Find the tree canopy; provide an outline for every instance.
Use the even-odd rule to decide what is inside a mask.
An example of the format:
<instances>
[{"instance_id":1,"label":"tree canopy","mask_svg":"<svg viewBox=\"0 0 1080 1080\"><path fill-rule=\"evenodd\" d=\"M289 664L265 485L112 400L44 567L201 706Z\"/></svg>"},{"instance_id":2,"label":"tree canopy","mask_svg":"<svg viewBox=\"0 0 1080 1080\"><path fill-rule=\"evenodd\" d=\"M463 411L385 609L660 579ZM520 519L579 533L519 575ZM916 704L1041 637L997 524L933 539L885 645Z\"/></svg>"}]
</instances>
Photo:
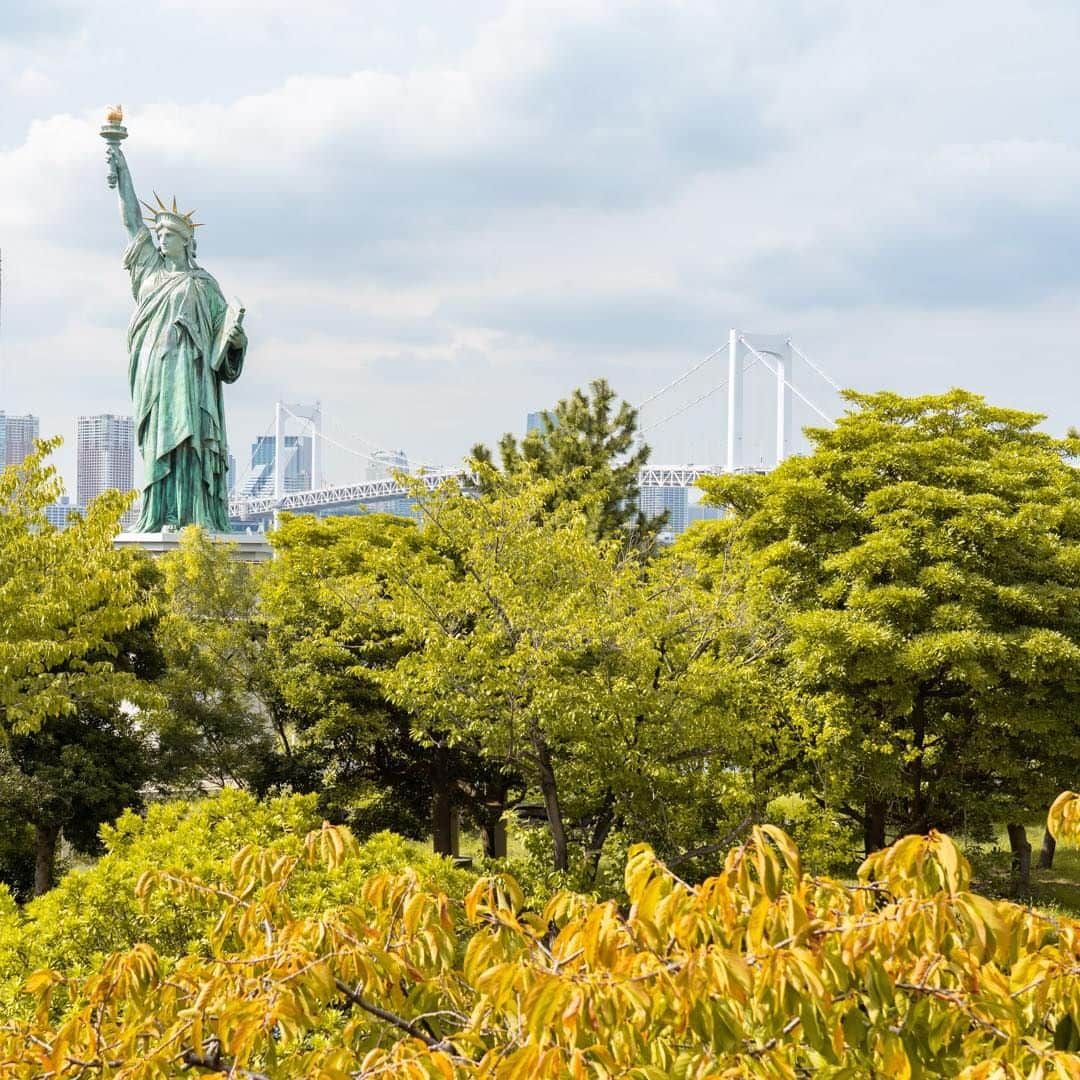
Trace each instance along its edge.
<instances>
[{"instance_id":1,"label":"tree canopy","mask_svg":"<svg viewBox=\"0 0 1080 1080\"><path fill-rule=\"evenodd\" d=\"M777 683L784 688L791 722L803 733L809 757L807 781L823 804L856 817L864 827L868 852L885 844L886 828L902 831L1015 819L1046 806L1055 790L1069 782L1080 748L1080 476L1070 460L1080 451L1077 437L1058 439L1037 429L1041 416L988 405L980 396L955 389L944 395L904 398L891 393L845 395L851 407L832 429L808 430L813 452L789 459L765 477L712 477L701 482L710 500L733 510L712 532L750 561L748 598L762 617L781 622L786 641Z\"/></svg>"},{"instance_id":2,"label":"tree canopy","mask_svg":"<svg viewBox=\"0 0 1080 1080\"><path fill-rule=\"evenodd\" d=\"M621 538L647 547L664 522L664 514L648 520L638 509L638 474L649 458L651 449L642 442L635 443L638 412L624 400L615 409L616 393L603 378L591 382L588 397L580 388L540 415L540 426L526 433L520 442L512 433L505 434L498 445L501 470L505 477L531 476L559 482L548 495L548 506L563 501L575 503L587 511L590 536L597 538ZM494 456L488 447L477 444L472 455L481 464L494 465Z\"/></svg>"},{"instance_id":3,"label":"tree canopy","mask_svg":"<svg viewBox=\"0 0 1080 1080\"><path fill-rule=\"evenodd\" d=\"M62 828L77 847L93 849L98 825L139 801L139 788L153 773L148 732L133 719L135 706L153 700L146 682L158 672L157 649L153 634L155 570L139 554L113 550L112 542L131 496L107 491L61 531L48 522L44 509L59 496L60 483L47 457L59 442L41 443L23 462L0 471L0 792L8 823L33 827L35 854L33 891L39 895L51 886L57 845Z\"/></svg>"}]
</instances>

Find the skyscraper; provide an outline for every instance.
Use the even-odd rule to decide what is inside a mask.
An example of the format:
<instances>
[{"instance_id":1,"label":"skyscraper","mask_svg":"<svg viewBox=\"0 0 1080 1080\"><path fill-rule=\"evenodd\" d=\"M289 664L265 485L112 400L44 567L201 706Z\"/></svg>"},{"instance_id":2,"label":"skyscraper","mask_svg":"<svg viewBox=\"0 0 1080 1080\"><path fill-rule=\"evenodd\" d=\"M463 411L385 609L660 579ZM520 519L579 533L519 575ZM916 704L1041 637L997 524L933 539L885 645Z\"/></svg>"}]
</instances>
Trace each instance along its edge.
<instances>
[{"instance_id":1,"label":"skyscraper","mask_svg":"<svg viewBox=\"0 0 1080 1080\"><path fill-rule=\"evenodd\" d=\"M134 462L136 454L132 417L104 414L93 416L82 416L77 418L77 503L86 508L90 501L105 490L114 489L127 492L134 488ZM129 527L137 515L130 510L123 518L124 527Z\"/></svg>"},{"instance_id":2,"label":"skyscraper","mask_svg":"<svg viewBox=\"0 0 1080 1080\"><path fill-rule=\"evenodd\" d=\"M639 510L649 519L665 511L668 516L665 528L673 534L678 535L685 531L688 525L688 488L679 486L641 486L638 501Z\"/></svg>"},{"instance_id":3,"label":"skyscraper","mask_svg":"<svg viewBox=\"0 0 1080 1080\"><path fill-rule=\"evenodd\" d=\"M21 463L33 449L34 440L39 437L40 425L39 418L29 414L22 416L8 416L0 410L0 465Z\"/></svg>"},{"instance_id":4,"label":"skyscraper","mask_svg":"<svg viewBox=\"0 0 1080 1080\"><path fill-rule=\"evenodd\" d=\"M312 490L312 438L308 436L286 435L284 439L284 488L286 493ZM251 472L243 484L242 495L253 497L274 495L274 470L276 439L272 434L258 437L252 445Z\"/></svg>"}]
</instances>

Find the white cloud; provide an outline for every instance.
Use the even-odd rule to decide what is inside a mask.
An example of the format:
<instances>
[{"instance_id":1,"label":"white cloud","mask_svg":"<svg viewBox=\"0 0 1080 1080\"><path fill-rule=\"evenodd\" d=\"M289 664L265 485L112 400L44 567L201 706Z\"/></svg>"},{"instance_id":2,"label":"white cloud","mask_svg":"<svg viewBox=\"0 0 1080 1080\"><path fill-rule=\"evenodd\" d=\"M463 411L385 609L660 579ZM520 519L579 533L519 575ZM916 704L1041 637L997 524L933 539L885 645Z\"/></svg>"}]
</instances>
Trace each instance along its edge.
<instances>
[{"instance_id":1,"label":"white cloud","mask_svg":"<svg viewBox=\"0 0 1080 1080\"><path fill-rule=\"evenodd\" d=\"M8 88L9 92L22 97L37 97L54 91L58 88L55 79L34 67L27 67L8 80Z\"/></svg>"},{"instance_id":2,"label":"white cloud","mask_svg":"<svg viewBox=\"0 0 1080 1080\"><path fill-rule=\"evenodd\" d=\"M119 258L124 243L97 133L105 101L124 100L131 136L125 146L140 194L176 195L206 222L199 255L228 293L244 297L253 345L247 371L228 399L237 450L267 424L275 395L320 398L342 426L426 460L455 457L600 373L635 401L718 344L729 325L789 331L846 381L911 389L958 382L1036 408L1040 397L1061 428L1080 389L1066 341L1080 285L1072 254L1080 237L1080 146L1067 135L1080 76L1070 56L1079 17L1067 4L967 0L948 7L847 1L719 7L705 2L433 5L247 3L120 0L115 11L74 3L51 22L26 6L20 36L0 48L6 70L40 75L38 97L15 98L0 126L0 235L6 272L3 407L41 411L45 425L63 429L77 412L125 407L123 337L131 303ZM719 409L713 400L658 436L658 457L707 459L719 438ZM1016 358L1026 340L1035 342L1018 380ZM160 27L169 26L170 49L157 48Z\"/></svg>"}]
</instances>

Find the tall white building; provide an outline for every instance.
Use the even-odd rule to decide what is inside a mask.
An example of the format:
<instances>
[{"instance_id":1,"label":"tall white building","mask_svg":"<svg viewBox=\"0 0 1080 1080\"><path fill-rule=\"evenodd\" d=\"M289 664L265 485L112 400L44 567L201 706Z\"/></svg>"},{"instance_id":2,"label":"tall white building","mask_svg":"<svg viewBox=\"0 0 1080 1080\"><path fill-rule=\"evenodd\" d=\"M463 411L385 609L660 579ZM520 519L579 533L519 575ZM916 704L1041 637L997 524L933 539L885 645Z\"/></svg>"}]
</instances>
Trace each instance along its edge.
<instances>
[{"instance_id":1,"label":"tall white building","mask_svg":"<svg viewBox=\"0 0 1080 1080\"><path fill-rule=\"evenodd\" d=\"M126 493L134 488L134 466L136 455L133 421L131 416L102 415L82 416L77 418L77 504L83 507L88 506L91 500L108 489L117 489ZM137 516L133 509L125 515L123 521L125 527L129 527Z\"/></svg>"},{"instance_id":2,"label":"tall white building","mask_svg":"<svg viewBox=\"0 0 1080 1080\"><path fill-rule=\"evenodd\" d=\"M22 416L8 416L0 410L0 466L10 464L20 464L33 449L34 441L39 438L40 426L39 418L29 414Z\"/></svg>"}]
</instances>

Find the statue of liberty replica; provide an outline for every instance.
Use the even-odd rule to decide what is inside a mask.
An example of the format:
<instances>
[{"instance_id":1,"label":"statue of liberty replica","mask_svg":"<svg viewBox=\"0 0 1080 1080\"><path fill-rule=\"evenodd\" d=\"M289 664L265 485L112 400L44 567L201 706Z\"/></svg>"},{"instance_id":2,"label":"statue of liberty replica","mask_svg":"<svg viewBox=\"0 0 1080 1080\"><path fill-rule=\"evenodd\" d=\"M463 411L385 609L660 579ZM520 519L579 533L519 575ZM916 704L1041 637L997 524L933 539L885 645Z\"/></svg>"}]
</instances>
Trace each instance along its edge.
<instances>
[{"instance_id":1,"label":"statue of liberty replica","mask_svg":"<svg viewBox=\"0 0 1080 1080\"><path fill-rule=\"evenodd\" d=\"M144 219L120 142L127 134L119 107L111 111L101 133L108 143L109 186L118 189L122 221L130 239L122 263L129 273L136 306L128 331L129 375L136 439L145 466L141 514L134 532L149 533L195 524L213 532L228 532L228 461L222 387L240 377L248 342L242 325L243 307L226 302L216 280L195 263L197 225L190 214L177 209L175 197L169 207L155 194L156 207L142 202L150 214Z\"/></svg>"}]
</instances>

